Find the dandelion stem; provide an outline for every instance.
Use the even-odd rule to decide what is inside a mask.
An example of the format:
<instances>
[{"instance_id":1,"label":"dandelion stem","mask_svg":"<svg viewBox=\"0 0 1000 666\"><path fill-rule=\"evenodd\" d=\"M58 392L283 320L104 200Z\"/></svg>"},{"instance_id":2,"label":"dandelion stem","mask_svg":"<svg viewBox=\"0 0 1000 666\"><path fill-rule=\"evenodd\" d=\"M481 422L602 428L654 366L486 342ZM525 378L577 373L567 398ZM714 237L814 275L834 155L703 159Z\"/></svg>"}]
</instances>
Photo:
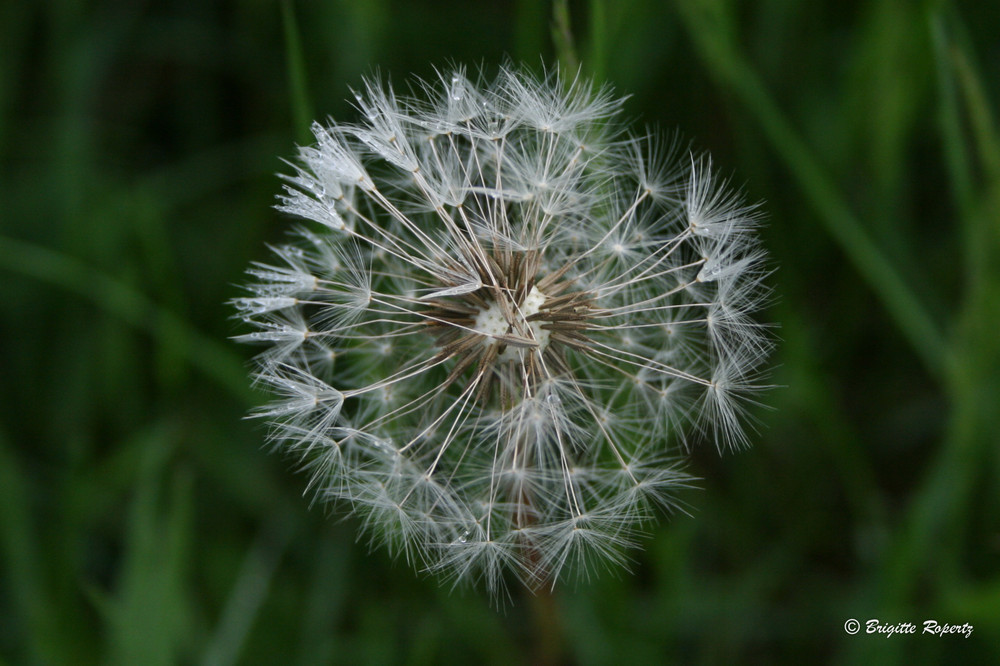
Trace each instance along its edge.
<instances>
[{"instance_id":1,"label":"dandelion stem","mask_svg":"<svg viewBox=\"0 0 1000 666\"><path fill-rule=\"evenodd\" d=\"M560 614L554 592L550 585L541 585L538 589L529 592L531 610L534 621L535 632L534 639L534 653L533 663L542 666L557 666L564 663L565 641Z\"/></svg>"}]
</instances>

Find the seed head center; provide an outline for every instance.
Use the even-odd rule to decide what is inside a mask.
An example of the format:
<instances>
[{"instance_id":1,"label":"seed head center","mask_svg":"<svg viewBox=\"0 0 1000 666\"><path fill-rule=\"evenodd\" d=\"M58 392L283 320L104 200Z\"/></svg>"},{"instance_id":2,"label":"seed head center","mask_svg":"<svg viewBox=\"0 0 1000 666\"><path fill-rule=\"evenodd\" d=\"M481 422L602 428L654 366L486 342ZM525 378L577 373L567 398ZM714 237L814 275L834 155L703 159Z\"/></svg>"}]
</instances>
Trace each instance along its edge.
<instances>
[{"instance_id":1,"label":"seed head center","mask_svg":"<svg viewBox=\"0 0 1000 666\"><path fill-rule=\"evenodd\" d=\"M500 303L495 301L480 311L475 320L475 329L484 335L483 344L488 345L502 344L497 336L514 335L526 335L530 332L530 337L538 343L537 352L542 353L548 344L550 335L550 330L542 328L542 321L527 321L529 317L538 313L547 297L534 285L520 305L510 303L510 310L515 321L508 321L508 317ZM508 345L497 357L501 360L509 360L517 358L517 350Z\"/></svg>"}]
</instances>

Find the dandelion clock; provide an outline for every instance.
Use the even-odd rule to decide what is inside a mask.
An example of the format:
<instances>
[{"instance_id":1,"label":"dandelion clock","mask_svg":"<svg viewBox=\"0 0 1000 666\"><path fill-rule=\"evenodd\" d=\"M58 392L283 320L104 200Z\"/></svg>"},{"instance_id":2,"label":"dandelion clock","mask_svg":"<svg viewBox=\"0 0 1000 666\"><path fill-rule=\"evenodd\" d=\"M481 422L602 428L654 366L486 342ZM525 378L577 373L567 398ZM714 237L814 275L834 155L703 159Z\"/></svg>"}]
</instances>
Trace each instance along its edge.
<instances>
[{"instance_id":1,"label":"dandelion clock","mask_svg":"<svg viewBox=\"0 0 1000 666\"><path fill-rule=\"evenodd\" d=\"M316 496L360 517L366 535L419 567L460 581L481 579L494 593L510 575L533 587L553 584L568 571L622 562L644 524L674 506L676 492L692 481L678 466L688 446L706 438L722 448L745 445L744 408L761 387L760 368L771 346L765 328L752 318L768 294L753 212L712 173L709 158L677 151L651 137L636 137L617 124L623 101L604 88L551 73L542 78L508 67L493 81L472 80L459 68L403 97L379 80L369 80L356 98L361 122L314 124L315 144L300 148L277 208L300 221L288 243L273 248L273 258L251 266L248 293L234 303L251 330L239 339L265 346L256 359L256 380L274 399L254 414L267 420L272 441L307 465Z\"/></svg>"}]
</instances>

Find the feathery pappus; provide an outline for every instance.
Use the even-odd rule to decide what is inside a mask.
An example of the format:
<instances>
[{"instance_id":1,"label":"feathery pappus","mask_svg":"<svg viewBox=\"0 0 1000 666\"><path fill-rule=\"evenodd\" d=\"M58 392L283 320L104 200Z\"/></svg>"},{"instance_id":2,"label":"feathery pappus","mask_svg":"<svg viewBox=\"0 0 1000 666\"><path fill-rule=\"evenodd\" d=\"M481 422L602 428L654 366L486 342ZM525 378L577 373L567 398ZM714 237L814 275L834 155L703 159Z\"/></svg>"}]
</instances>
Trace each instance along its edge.
<instances>
[{"instance_id":1,"label":"feathery pappus","mask_svg":"<svg viewBox=\"0 0 1000 666\"><path fill-rule=\"evenodd\" d=\"M268 263L253 264L248 295L233 302L252 330L238 339L267 346L256 359L256 379L275 399L254 413L270 422L270 438L307 464L316 497L337 502L359 515L369 536L418 566L460 581L482 579L493 593L502 588L505 570L532 586L554 584L569 564L622 563L644 524L675 505L675 492L692 482L679 465L691 438L712 438L720 449L746 445L744 408L761 387L761 368L773 343L754 316L767 298L765 256L755 236L758 214L712 172L711 161L651 136L633 137L618 122L623 100L589 81L504 67L494 81L470 78L460 67L417 85L417 93L399 97L387 83L373 78L356 97L360 122L314 124L315 145L300 148L277 208L304 221Z\"/></svg>"}]
</instances>

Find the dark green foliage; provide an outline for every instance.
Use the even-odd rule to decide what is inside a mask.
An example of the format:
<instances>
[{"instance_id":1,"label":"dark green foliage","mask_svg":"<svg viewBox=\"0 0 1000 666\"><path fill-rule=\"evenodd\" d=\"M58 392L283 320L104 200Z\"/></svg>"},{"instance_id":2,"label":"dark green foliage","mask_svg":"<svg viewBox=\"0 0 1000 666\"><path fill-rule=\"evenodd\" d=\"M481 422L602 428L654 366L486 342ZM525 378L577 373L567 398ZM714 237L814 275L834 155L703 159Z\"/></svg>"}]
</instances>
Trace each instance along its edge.
<instances>
[{"instance_id":1,"label":"dark green foliage","mask_svg":"<svg viewBox=\"0 0 1000 666\"><path fill-rule=\"evenodd\" d=\"M353 117L348 90L376 67L397 82L455 62L495 68L507 55L530 65L572 61L629 94L628 115L668 131L676 128L765 206L776 302L765 319L781 322L774 378L751 450L720 456L695 445L690 472L705 480L684 498L693 516L676 516L656 529L628 572L604 573L556 591L562 658L569 663L997 663L1000 659L1000 148L997 109L1000 86L1000 10L992 3L654 0L537 3L403 2L111 2L15 2L0 3L0 661L17 664L531 663L544 653L533 607L518 588L500 612L478 591L451 591L355 541L356 527L301 496L305 481L290 461L262 450L263 430L241 418L262 396L248 390L244 366L250 351L226 340L238 330L224 301L237 296L244 268L283 234L288 222L270 208L281 171L313 116ZM972 638L846 635L848 619L974 624Z\"/></svg>"}]
</instances>

